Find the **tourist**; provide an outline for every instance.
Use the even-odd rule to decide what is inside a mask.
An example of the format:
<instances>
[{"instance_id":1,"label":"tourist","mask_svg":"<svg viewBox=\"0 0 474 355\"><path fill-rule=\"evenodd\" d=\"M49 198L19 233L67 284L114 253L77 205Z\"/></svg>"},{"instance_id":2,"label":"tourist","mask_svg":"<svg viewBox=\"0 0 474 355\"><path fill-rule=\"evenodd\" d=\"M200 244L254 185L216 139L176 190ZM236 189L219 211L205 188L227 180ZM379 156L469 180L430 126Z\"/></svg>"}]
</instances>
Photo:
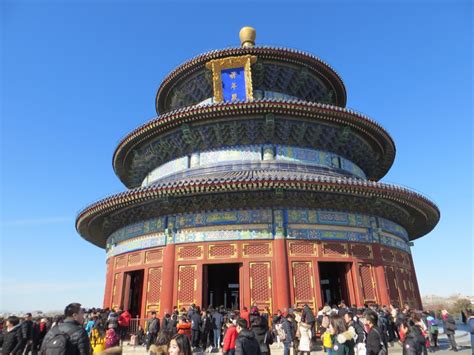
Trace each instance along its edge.
<instances>
[{"instance_id":1,"label":"tourist","mask_svg":"<svg viewBox=\"0 0 474 355\"><path fill-rule=\"evenodd\" d=\"M400 328L400 331L404 334L403 339L403 355L418 355L422 354L422 346L425 341L421 328L414 323L413 319L405 319Z\"/></svg>"},{"instance_id":2,"label":"tourist","mask_svg":"<svg viewBox=\"0 0 474 355\"><path fill-rule=\"evenodd\" d=\"M145 342L145 333L141 325L138 325L138 328L135 334L132 334L131 337L130 341L131 345L135 346L139 345L143 345Z\"/></svg>"},{"instance_id":3,"label":"tourist","mask_svg":"<svg viewBox=\"0 0 474 355\"><path fill-rule=\"evenodd\" d=\"M158 333L160 329L160 321L157 317L156 315L156 311L152 311L151 313L151 317L147 322L146 328L147 332L147 339L146 350L148 351L150 347L155 341Z\"/></svg>"},{"instance_id":4,"label":"tourist","mask_svg":"<svg viewBox=\"0 0 474 355\"><path fill-rule=\"evenodd\" d=\"M118 328L119 310L120 309L116 308L113 310L108 314L106 326L107 326L107 329L110 324L114 324L114 328Z\"/></svg>"},{"instance_id":5,"label":"tourist","mask_svg":"<svg viewBox=\"0 0 474 355\"><path fill-rule=\"evenodd\" d=\"M332 335L329 329L329 325L328 327L321 336L323 347L323 351L329 355L331 355L332 351L333 343Z\"/></svg>"},{"instance_id":6,"label":"tourist","mask_svg":"<svg viewBox=\"0 0 474 355\"><path fill-rule=\"evenodd\" d=\"M182 334L188 337L188 338L191 342L192 335L191 328L191 323L189 322L188 321L185 315L183 315L179 320L177 327L177 332L178 334Z\"/></svg>"},{"instance_id":7,"label":"tourist","mask_svg":"<svg viewBox=\"0 0 474 355\"><path fill-rule=\"evenodd\" d=\"M85 329L90 338L91 332L98 318L97 316L93 316L92 318L88 320L86 324Z\"/></svg>"},{"instance_id":8,"label":"tourist","mask_svg":"<svg viewBox=\"0 0 474 355\"><path fill-rule=\"evenodd\" d=\"M82 325L84 321L84 311L79 303L72 303L65 307L64 316L65 318L63 322L56 324L46 335L42 344L41 351L44 352L51 349L55 349L57 344L56 340L59 333L65 333L68 335L69 339L70 348L67 348L68 354L74 354L87 355L91 354L90 342L87 334Z\"/></svg>"},{"instance_id":9,"label":"tourist","mask_svg":"<svg viewBox=\"0 0 474 355\"><path fill-rule=\"evenodd\" d=\"M474 311L473 309L469 309L471 310L468 310L468 317L467 321L468 329L470 333L471 348L474 353Z\"/></svg>"},{"instance_id":10,"label":"tourist","mask_svg":"<svg viewBox=\"0 0 474 355\"><path fill-rule=\"evenodd\" d=\"M116 327L116 323L112 323L108 325L108 329L105 336L105 347L107 351L107 353L119 353L119 348L116 352L114 348L118 347L120 344L120 336Z\"/></svg>"},{"instance_id":11,"label":"tourist","mask_svg":"<svg viewBox=\"0 0 474 355\"><path fill-rule=\"evenodd\" d=\"M191 319L192 344L192 346L197 349L200 345L200 336L202 321L201 315L201 311L199 306L198 306L194 308L194 312L191 316L190 321Z\"/></svg>"},{"instance_id":12,"label":"tourist","mask_svg":"<svg viewBox=\"0 0 474 355\"><path fill-rule=\"evenodd\" d=\"M236 327L233 322L231 318L228 318L226 324L226 329L224 337L223 347L222 351L224 355L234 355L235 353L237 335L238 335Z\"/></svg>"},{"instance_id":13,"label":"tourist","mask_svg":"<svg viewBox=\"0 0 474 355\"><path fill-rule=\"evenodd\" d=\"M430 338L431 351L438 348L438 338L439 332L437 320L431 315L427 317L427 323L428 331Z\"/></svg>"},{"instance_id":14,"label":"tourist","mask_svg":"<svg viewBox=\"0 0 474 355\"><path fill-rule=\"evenodd\" d=\"M105 333L103 328L98 324L97 324L91 329L90 334L90 336L89 334L92 351L93 354L98 354L102 352L106 349L105 344Z\"/></svg>"},{"instance_id":15,"label":"tourist","mask_svg":"<svg viewBox=\"0 0 474 355\"><path fill-rule=\"evenodd\" d=\"M332 348L331 354L336 355L354 355L354 342L355 332L353 328L347 329L346 325L343 318L337 314L336 314L331 317L329 328L329 331L332 337Z\"/></svg>"},{"instance_id":16,"label":"tourist","mask_svg":"<svg viewBox=\"0 0 474 355\"><path fill-rule=\"evenodd\" d=\"M47 318L43 318L40 320L39 327L39 334L38 345L38 349L40 349L44 338L48 331L48 320Z\"/></svg>"},{"instance_id":17,"label":"tourist","mask_svg":"<svg viewBox=\"0 0 474 355\"><path fill-rule=\"evenodd\" d=\"M247 327L247 320L240 318L238 318L236 324L236 328L238 335L236 340L235 353L237 355L260 355L261 353L259 344L253 333Z\"/></svg>"},{"instance_id":18,"label":"tourist","mask_svg":"<svg viewBox=\"0 0 474 355\"><path fill-rule=\"evenodd\" d=\"M3 330L0 336L0 344L2 348L2 355L8 355L12 354L17 355L22 354L24 346L25 345L22 333L22 330L19 318L15 316L11 316L7 318L5 325L6 329Z\"/></svg>"},{"instance_id":19,"label":"tourist","mask_svg":"<svg viewBox=\"0 0 474 355\"><path fill-rule=\"evenodd\" d=\"M223 322L224 321L222 313L217 309L213 312L212 317L212 324L213 334L214 348L217 349L220 347L221 337L221 333Z\"/></svg>"},{"instance_id":20,"label":"tourist","mask_svg":"<svg viewBox=\"0 0 474 355\"><path fill-rule=\"evenodd\" d=\"M293 340L294 334L291 326L290 323L293 319L291 315L284 315L280 318L280 322L281 327L277 328L279 329L278 335L280 339L283 343L284 355L289 355L290 353L290 346Z\"/></svg>"},{"instance_id":21,"label":"tourist","mask_svg":"<svg viewBox=\"0 0 474 355\"><path fill-rule=\"evenodd\" d=\"M210 312L207 310L203 310L202 313L201 334L201 343L203 348L206 349L209 347L213 348L212 347L212 318Z\"/></svg>"},{"instance_id":22,"label":"tourist","mask_svg":"<svg viewBox=\"0 0 474 355\"><path fill-rule=\"evenodd\" d=\"M250 317L251 321L250 328L258 342L260 347L261 354L264 355L270 354L270 350L269 346L272 342L272 338L271 333L268 326L267 320L258 313L258 309L254 309Z\"/></svg>"},{"instance_id":23,"label":"tourist","mask_svg":"<svg viewBox=\"0 0 474 355\"><path fill-rule=\"evenodd\" d=\"M169 343L168 348L168 354L173 355L192 355L191 345L188 337L182 334L175 334L177 335L173 336Z\"/></svg>"},{"instance_id":24,"label":"tourist","mask_svg":"<svg viewBox=\"0 0 474 355\"><path fill-rule=\"evenodd\" d=\"M33 327L32 314L27 312L21 324L21 329L24 345L25 347L24 352L27 354L32 350L33 346ZM36 354L36 349L35 352Z\"/></svg>"},{"instance_id":25,"label":"tourist","mask_svg":"<svg viewBox=\"0 0 474 355\"><path fill-rule=\"evenodd\" d=\"M457 346L455 339L455 333L456 327L455 322L453 318L448 312L445 308L441 313L443 321L443 325L445 334L446 334L450 342L451 348L449 349L456 352L458 351Z\"/></svg>"},{"instance_id":26,"label":"tourist","mask_svg":"<svg viewBox=\"0 0 474 355\"><path fill-rule=\"evenodd\" d=\"M354 340L354 353L358 355L365 354L365 343L366 335L363 326L359 320L353 315L352 311L349 311L344 314L343 318L345 323L348 330L352 329L355 334Z\"/></svg>"},{"instance_id":27,"label":"tourist","mask_svg":"<svg viewBox=\"0 0 474 355\"><path fill-rule=\"evenodd\" d=\"M297 313L295 317L297 324L296 338L299 339L295 354L297 353L305 355L307 354L310 355L311 347L312 332L312 328L310 324L306 322L306 315L304 312L301 316Z\"/></svg>"},{"instance_id":28,"label":"tourist","mask_svg":"<svg viewBox=\"0 0 474 355\"><path fill-rule=\"evenodd\" d=\"M128 310L124 310L119 316L118 321L120 337L123 340L126 336L128 332L130 321L132 317Z\"/></svg>"},{"instance_id":29,"label":"tourist","mask_svg":"<svg viewBox=\"0 0 474 355\"><path fill-rule=\"evenodd\" d=\"M366 329L367 333L366 344L366 355L378 355L383 348L384 344L381 332L377 329L378 319L377 313L371 310L368 310L365 315Z\"/></svg>"},{"instance_id":30,"label":"tourist","mask_svg":"<svg viewBox=\"0 0 474 355\"><path fill-rule=\"evenodd\" d=\"M172 332L169 330L165 328L163 328L158 334L156 339L155 344L151 345L150 348L150 355L166 355L168 352L168 346L171 340L172 336Z\"/></svg>"}]
</instances>

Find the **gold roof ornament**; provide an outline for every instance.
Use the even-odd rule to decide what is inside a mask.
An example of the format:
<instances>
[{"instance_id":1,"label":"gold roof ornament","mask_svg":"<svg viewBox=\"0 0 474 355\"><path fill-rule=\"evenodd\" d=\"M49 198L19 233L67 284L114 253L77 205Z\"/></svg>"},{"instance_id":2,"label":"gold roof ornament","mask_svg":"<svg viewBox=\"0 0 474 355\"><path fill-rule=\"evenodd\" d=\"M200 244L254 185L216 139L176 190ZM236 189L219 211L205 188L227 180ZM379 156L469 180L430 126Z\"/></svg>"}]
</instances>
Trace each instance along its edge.
<instances>
[{"instance_id":1,"label":"gold roof ornament","mask_svg":"<svg viewBox=\"0 0 474 355\"><path fill-rule=\"evenodd\" d=\"M241 47L246 48L251 48L255 46L256 32L257 31L253 28L248 26L245 26L240 30L239 35L241 43Z\"/></svg>"}]
</instances>

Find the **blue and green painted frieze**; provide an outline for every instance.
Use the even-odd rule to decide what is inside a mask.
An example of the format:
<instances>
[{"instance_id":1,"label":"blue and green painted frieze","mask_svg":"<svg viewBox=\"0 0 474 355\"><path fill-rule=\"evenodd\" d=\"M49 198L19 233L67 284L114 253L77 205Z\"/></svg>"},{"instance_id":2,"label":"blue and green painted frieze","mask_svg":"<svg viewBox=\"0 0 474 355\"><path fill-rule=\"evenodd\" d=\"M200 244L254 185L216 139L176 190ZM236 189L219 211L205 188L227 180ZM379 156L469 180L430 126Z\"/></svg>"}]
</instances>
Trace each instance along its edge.
<instances>
[{"instance_id":1,"label":"blue and green painted frieze","mask_svg":"<svg viewBox=\"0 0 474 355\"><path fill-rule=\"evenodd\" d=\"M148 220L125 227L111 234L107 241L107 255L114 255L140 249L144 249L174 243L210 242L236 240L258 240L279 238L330 241L342 241L366 243L379 243L409 252L408 235L405 229L394 222L381 218L361 214L324 210L288 209L269 209L232 210L172 215Z\"/></svg>"}]
</instances>

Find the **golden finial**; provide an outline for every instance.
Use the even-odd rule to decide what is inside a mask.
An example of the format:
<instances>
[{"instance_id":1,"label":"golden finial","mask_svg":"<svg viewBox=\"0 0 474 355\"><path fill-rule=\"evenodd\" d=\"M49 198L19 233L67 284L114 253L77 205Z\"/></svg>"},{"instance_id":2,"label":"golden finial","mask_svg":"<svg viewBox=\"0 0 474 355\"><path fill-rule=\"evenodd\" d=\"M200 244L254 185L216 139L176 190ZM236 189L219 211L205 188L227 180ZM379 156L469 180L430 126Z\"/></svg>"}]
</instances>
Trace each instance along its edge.
<instances>
[{"instance_id":1,"label":"golden finial","mask_svg":"<svg viewBox=\"0 0 474 355\"><path fill-rule=\"evenodd\" d=\"M248 26L245 26L240 30L239 35L241 43L242 48L250 48L255 46L256 32L257 31L253 28Z\"/></svg>"}]
</instances>

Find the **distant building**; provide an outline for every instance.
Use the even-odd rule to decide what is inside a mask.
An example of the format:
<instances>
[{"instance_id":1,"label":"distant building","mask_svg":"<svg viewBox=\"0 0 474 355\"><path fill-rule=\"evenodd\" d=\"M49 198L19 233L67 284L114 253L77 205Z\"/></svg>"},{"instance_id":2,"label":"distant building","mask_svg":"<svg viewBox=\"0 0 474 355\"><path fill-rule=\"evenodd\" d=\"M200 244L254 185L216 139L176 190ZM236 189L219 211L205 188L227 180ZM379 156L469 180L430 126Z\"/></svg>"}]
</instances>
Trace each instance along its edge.
<instances>
[{"instance_id":1,"label":"distant building","mask_svg":"<svg viewBox=\"0 0 474 355\"><path fill-rule=\"evenodd\" d=\"M134 315L144 316L152 309L162 314L188 305L239 307L254 305L273 311L306 304L314 308L344 300L348 304L407 304L422 307L409 242L430 232L441 218L438 208L426 198L403 187L378 182L390 169L395 157L395 143L383 128L367 117L346 108L346 89L341 79L330 66L312 55L291 49L254 46L255 32L247 27L241 31L242 47L210 51L182 64L163 80L156 97L157 118L138 127L120 142L113 155L113 166L117 175L129 190L98 201L79 213L75 226L82 237L107 251L107 277L103 307L129 308Z\"/></svg>"}]
</instances>

